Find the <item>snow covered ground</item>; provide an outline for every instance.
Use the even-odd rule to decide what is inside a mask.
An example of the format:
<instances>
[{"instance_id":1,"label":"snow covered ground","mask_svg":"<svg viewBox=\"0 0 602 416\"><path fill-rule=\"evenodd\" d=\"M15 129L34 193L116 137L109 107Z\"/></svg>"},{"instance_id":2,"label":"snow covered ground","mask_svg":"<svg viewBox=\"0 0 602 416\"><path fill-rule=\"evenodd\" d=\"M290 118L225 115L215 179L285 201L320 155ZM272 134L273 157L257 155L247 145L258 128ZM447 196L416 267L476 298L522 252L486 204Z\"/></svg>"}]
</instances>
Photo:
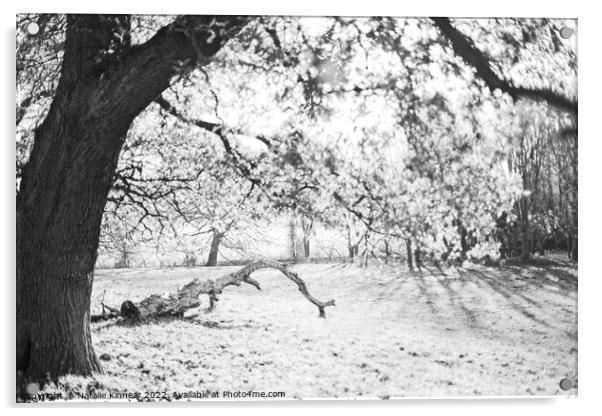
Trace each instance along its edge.
<instances>
[{"instance_id":1,"label":"snow covered ground","mask_svg":"<svg viewBox=\"0 0 602 416\"><path fill-rule=\"evenodd\" d=\"M318 319L318 312L285 277L272 270L259 271L252 276L262 284L262 292L248 285L226 288L214 312L192 311L200 315L192 320L165 320L131 326L112 321L93 324L93 340L105 372L92 378L66 377L60 380L59 390L99 394L114 392L160 392L159 397L173 398L175 394L204 391L222 392L285 392L287 398L320 398L369 397L376 398L487 395L494 396L577 394L576 387L564 392L558 385L562 378L577 379L577 268L564 262L550 262L521 267L488 268L480 266L448 269L443 272L431 269L410 273L402 268L371 266L365 269L345 264L305 264L292 267L307 283L311 293L320 300L336 299L336 306L326 309L327 319ZM151 293L174 291L194 277L215 278L239 267L103 270L97 272L92 301L94 312L98 312L100 298L106 290L105 303L116 306L126 299L139 300Z\"/></svg>"}]
</instances>

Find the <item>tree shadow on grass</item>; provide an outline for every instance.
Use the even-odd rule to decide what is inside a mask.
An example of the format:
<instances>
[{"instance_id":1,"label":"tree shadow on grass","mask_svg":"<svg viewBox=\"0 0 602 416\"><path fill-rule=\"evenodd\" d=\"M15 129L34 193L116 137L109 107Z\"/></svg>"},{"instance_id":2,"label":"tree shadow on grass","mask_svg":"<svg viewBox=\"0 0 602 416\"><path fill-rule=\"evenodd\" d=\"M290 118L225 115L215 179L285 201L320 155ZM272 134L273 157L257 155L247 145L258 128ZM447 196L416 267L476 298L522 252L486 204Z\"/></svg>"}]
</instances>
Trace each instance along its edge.
<instances>
[{"instance_id":1,"label":"tree shadow on grass","mask_svg":"<svg viewBox=\"0 0 602 416\"><path fill-rule=\"evenodd\" d=\"M492 269L489 273L485 271L470 269L463 271L472 276L475 283L484 285L496 293L502 296L511 309L517 311L522 316L539 325L549 329L558 328L558 320L554 317L565 312L573 312L563 308L563 304L554 302L549 296L560 294L570 295L577 292L577 276L562 268L549 265L545 267L536 267ZM577 338L576 324L574 330L564 330L565 335L573 340ZM537 300L532 295L528 296L526 292L535 293ZM527 276L521 272L528 272ZM546 314L546 318L541 317Z\"/></svg>"},{"instance_id":2,"label":"tree shadow on grass","mask_svg":"<svg viewBox=\"0 0 602 416\"><path fill-rule=\"evenodd\" d=\"M437 315L437 309L435 305L437 304L437 297L430 289L425 279L424 274L421 270L417 272L413 272L412 274L415 279L421 298L425 299L425 304L427 304L430 310L433 315Z\"/></svg>"},{"instance_id":3,"label":"tree shadow on grass","mask_svg":"<svg viewBox=\"0 0 602 416\"><path fill-rule=\"evenodd\" d=\"M513 310L519 313L526 318L544 327L550 328L551 324L543 319L537 317L531 310L542 310L543 308L541 303L524 294L523 285L519 286L513 285L511 279L505 278L500 278L500 276L486 273L478 270L469 269L461 272L471 276L473 281L478 285L491 289L495 293L503 297L506 303Z\"/></svg>"},{"instance_id":4,"label":"tree shadow on grass","mask_svg":"<svg viewBox=\"0 0 602 416\"><path fill-rule=\"evenodd\" d=\"M485 325L478 319L479 313L478 309L472 309L467 306L464 299L465 295L460 293L467 289L470 280L462 277L458 278L450 278L446 272L442 269L438 267L437 271L422 264L422 268L427 270L429 274L433 277L433 281L437 283L443 290L446 295L450 305L454 310L458 311L464 322L470 329L484 329ZM418 282L421 292L428 292L429 288L425 283L425 279L421 276ZM456 283L460 285L459 289L452 288L452 282Z\"/></svg>"},{"instance_id":5,"label":"tree shadow on grass","mask_svg":"<svg viewBox=\"0 0 602 416\"><path fill-rule=\"evenodd\" d=\"M445 311L442 302L446 300L451 307L451 314L461 317L466 326L475 330L495 331L495 327L482 318L497 315L496 319L503 318L512 310L540 327L551 329L558 326L558 321L553 318L558 308L558 314L573 312L563 307L563 303L555 303L552 295L565 294L569 295L577 290L577 275L558 264L550 264L524 267L510 266L502 268L475 268L457 269L458 274L452 277L447 275L445 271L438 271L425 266L422 270L411 275L418 289L419 299L427 305L431 315L444 319L450 319L450 313ZM481 299L493 300L491 308L481 308L472 304ZM564 331L569 338L576 339L576 331ZM442 291L446 297L441 297ZM438 287L444 289L439 292Z\"/></svg>"},{"instance_id":6,"label":"tree shadow on grass","mask_svg":"<svg viewBox=\"0 0 602 416\"><path fill-rule=\"evenodd\" d=\"M578 289L578 280L577 275L571 273L565 269L558 267L550 267L546 268L539 268L531 271L535 274L533 279L524 278L543 289L546 286L550 286L566 292L577 291Z\"/></svg>"}]
</instances>

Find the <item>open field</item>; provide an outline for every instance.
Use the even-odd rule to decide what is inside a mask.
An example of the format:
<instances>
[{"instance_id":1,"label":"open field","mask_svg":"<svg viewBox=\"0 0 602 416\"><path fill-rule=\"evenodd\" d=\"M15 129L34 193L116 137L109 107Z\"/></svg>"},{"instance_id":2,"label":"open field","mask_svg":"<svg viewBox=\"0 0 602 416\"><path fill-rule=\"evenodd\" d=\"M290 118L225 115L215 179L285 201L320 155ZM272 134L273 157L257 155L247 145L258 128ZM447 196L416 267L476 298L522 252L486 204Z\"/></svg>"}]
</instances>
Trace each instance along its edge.
<instances>
[{"instance_id":1,"label":"open field","mask_svg":"<svg viewBox=\"0 0 602 416\"><path fill-rule=\"evenodd\" d=\"M326 309L327 319L319 319L316 308L298 293L294 285L276 271L260 271L253 275L262 285L262 292L248 285L227 288L213 312L200 314L192 320L171 320L128 326L113 322L93 324L92 331L97 354L101 357L105 374L86 379L70 376L62 379L60 389L94 392L124 391L180 393L205 390L285 392L287 398L338 397L369 397L489 395L541 395L576 394L576 387L566 392L559 388L559 381L565 377L577 380L577 271L575 266L560 261L525 267L488 268L474 265L440 271L424 269L414 273L375 266L365 269L345 264L305 264L292 267L306 281L312 294L321 300L336 298L337 306ZM94 287L93 312L99 312L99 299L106 289L105 303L117 306L125 299L138 300L152 293L174 291L194 277L213 278L237 269L233 267L199 268L98 270Z\"/></svg>"}]
</instances>

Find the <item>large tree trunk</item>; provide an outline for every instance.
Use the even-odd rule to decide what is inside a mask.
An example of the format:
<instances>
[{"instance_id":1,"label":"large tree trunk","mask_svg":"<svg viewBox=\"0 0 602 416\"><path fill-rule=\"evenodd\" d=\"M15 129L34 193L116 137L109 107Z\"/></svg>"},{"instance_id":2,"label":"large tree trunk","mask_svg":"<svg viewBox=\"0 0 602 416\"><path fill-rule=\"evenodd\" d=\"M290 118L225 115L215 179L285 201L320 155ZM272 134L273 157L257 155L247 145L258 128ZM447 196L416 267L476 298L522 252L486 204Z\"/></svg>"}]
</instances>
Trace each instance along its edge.
<instances>
[{"instance_id":1,"label":"large tree trunk","mask_svg":"<svg viewBox=\"0 0 602 416\"><path fill-rule=\"evenodd\" d=\"M92 347L89 325L90 299L102 216L123 140L132 119L128 114L112 114L98 98L102 89L91 74L95 69L89 55L98 52L84 49L86 42L103 46L106 41L102 28L105 23L98 19L87 22L83 19L70 18L61 80L48 115L36 132L32 153L24 170L17 201L17 368L33 378L49 374L52 378L69 372L86 375L101 369ZM112 23L114 27L129 26L129 20L114 19Z\"/></svg>"},{"instance_id":2,"label":"large tree trunk","mask_svg":"<svg viewBox=\"0 0 602 416\"><path fill-rule=\"evenodd\" d=\"M114 119L94 120L80 109L75 99L74 105L64 101L55 101L49 115L36 134L34 147L22 180L17 200L17 367L36 377L48 373L52 376L68 373L87 374L101 369L92 349L89 326L89 308L102 214L116 165L120 147L129 123ZM95 142L104 142L105 146L89 146Z\"/></svg>"},{"instance_id":3,"label":"large tree trunk","mask_svg":"<svg viewBox=\"0 0 602 416\"><path fill-rule=\"evenodd\" d=\"M101 369L91 344L89 307L102 215L125 135L133 119L169 85L173 77L186 70L173 64L187 59L193 64L217 52L223 43L223 38L208 40L214 32L206 29L206 24L216 19L225 21L231 27L242 23L238 18L205 16L180 18L160 31L146 43L135 49L129 49L129 16L68 15L65 48L60 81L47 117L36 131L32 153L24 169L17 200L17 299L16 358L17 368L32 377L50 376L54 378L67 373L87 375ZM190 26L190 32L182 30Z\"/></svg>"},{"instance_id":4,"label":"large tree trunk","mask_svg":"<svg viewBox=\"0 0 602 416\"><path fill-rule=\"evenodd\" d=\"M219 252L219 248L223 235L214 229L212 232L212 239L211 243L210 250L206 266L213 267L217 265L217 260Z\"/></svg>"}]
</instances>

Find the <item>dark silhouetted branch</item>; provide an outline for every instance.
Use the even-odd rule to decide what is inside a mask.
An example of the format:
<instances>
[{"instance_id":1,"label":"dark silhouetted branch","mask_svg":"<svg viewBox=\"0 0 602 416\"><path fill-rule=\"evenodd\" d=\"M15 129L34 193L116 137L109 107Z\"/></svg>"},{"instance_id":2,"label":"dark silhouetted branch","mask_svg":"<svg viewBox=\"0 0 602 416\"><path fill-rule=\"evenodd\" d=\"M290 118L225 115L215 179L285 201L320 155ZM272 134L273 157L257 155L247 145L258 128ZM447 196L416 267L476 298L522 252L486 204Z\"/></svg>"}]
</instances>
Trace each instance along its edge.
<instances>
[{"instance_id":1,"label":"dark silhouetted branch","mask_svg":"<svg viewBox=\"0 0 602 416\"><path fill-rule=\"evenodd\" d=\"M578 110L578 102L562 94L554 91L548 88L531 88L516 86L509 81L501 78L492 70L490 63L486 56L477 48L472 40L453 26L448 18L432 18L434 23L441 33L449 42L454 52L464 60L469 65L474 68L478 77L482 79L491 91L498 89L510 95L515 101L519 98L527 98L539 101L544 101L561 110L571 112L576 114Z\"/></svg>"}]
</instances>

